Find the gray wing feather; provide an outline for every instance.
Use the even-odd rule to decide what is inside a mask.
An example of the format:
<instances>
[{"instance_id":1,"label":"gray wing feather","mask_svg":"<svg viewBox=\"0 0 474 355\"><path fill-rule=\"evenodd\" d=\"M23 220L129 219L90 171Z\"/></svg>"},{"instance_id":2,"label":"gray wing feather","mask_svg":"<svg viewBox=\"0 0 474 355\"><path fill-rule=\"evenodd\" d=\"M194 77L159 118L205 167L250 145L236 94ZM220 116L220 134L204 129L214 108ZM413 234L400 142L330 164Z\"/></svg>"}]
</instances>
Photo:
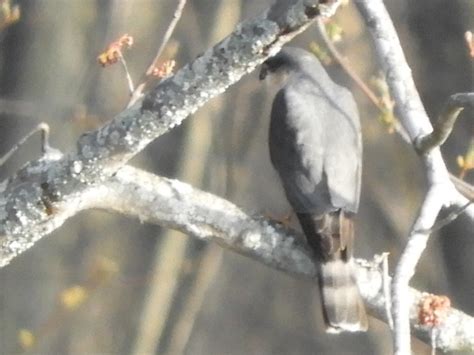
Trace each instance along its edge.
<instances>
[{"instance_id":1,"label":"gray wing feather","mask_svg":"<svg viewBox=\"0 0 474 355\"><path fill-rule=\"evenodd\" d=\"M325 158L324 169L328 177L328 185L333 205L351 212L357 212L359 203L361 181L362 163L362 147L360 125L358 113L356 105L351 93L346 89L342 87L338 87L337 92L333 92L333 100L331 104L333 113L329 118L322 118L326 123L326 131L328 143Z\"/></svg>"},{"instance_id":2,"label":"gray wing feather","mask_svg":"<svg viewBox=\"0 0 474 355\"><path fill-rule=\"evenodd\" d=\"M317 78L311 74L304 72L294 77L276 96L272 109L270 131L270 151L272 162L279 174L284 186L288 199L297 212L311 212L318 215L330 212L341 208L347 211L356 212L358 208L360 188L361 158L361 149L360 126L356 106L350 92L334 83L326 74L318 71Z\"/></svg>"}]
</instances>

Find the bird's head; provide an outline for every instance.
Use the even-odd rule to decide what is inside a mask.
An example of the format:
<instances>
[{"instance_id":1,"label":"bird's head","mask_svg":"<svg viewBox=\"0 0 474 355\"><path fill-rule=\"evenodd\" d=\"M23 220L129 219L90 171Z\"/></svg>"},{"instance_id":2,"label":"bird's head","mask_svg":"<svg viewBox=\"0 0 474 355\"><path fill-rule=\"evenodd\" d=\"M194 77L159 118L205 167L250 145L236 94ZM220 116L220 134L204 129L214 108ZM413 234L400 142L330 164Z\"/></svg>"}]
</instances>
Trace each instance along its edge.
<instances>
[{"instance_id":1,"label":"bird's head","mask_svg":"<svg viewBox=\"0 0 474 355\"><path fill-rule=\"evenodd\" d=\"M261 66L259 75L259 79L262 80L266 79L270 75L287 75L291 69L290 66L291 63L289 62L287 57L280 51L278 54L266 60Z\"/></svg>"},{"instance_id":2,"label":"bird's head","mask_svg":"<svg viewBox=\"0 0 474 355\"><path fill-rule=\"evenodd\" d=\"M290 74L295 71L302 70L308 62L314 62L315 58L312 54L302 49L293 47L285 47L274 56L269 58L262 64L259 75L259 79L263 80L270 76L272 81L275 81L280 84L284 83Z\"/></svg>"}]
</instances>

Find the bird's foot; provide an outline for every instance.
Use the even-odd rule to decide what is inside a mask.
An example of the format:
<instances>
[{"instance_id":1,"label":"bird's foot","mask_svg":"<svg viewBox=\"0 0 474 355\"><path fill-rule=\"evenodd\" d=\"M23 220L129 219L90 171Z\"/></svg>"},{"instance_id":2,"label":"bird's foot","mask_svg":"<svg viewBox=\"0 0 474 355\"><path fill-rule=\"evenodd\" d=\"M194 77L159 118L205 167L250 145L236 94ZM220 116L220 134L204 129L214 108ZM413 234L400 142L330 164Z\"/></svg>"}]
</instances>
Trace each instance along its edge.
<instances>
[{"instance_id":1,"label":"bird's foot","mask_svg":"<svg viewBox=\"0 0 474 355\"><path fill-rule=\"evenodd\" d=\"M274 214L267 212L263 212L264 217L272 221L281 225L286 228L290 228L293 218L295 215L293 211L291 211L287 213L279 216L277 216Z\"/></svg>"}]
</instances>

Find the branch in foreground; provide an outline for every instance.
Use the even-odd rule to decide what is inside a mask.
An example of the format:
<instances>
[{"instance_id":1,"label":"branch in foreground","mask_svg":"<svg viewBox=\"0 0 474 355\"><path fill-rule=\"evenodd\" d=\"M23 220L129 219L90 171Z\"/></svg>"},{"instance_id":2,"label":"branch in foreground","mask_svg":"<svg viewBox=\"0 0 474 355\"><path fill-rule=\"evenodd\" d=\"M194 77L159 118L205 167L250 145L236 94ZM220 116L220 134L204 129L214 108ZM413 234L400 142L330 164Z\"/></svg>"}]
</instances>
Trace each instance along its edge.
<instances>
[{"instance_id":1,"label":"branch in foreground","mask_svg":"<svg viewBox=\"0 0 474 355\"><path fill-rule=\"evenodd\" d=\"M394 329L395 333L394 340L395 354L411 354L409 312L412 301L409 291L409 281L413 277L415 270L420 258L426 247L430 234L431 227L434 225L437 216L443 205L442 191L435 187L432 187L426 196L422 204L420 212L408 238L407 244L396 266L395 273L392 283L392 311L394 322Z\"/></svg>"},{"instance_id":2,"label":"branch in foreground","mask_svg":"<svg viewBox=\"0 0 474 355\"><path fill-rule=\"evenodd\" d=\"M189 235L203 240L215 242L224 248L229 249L284 272L313 280L317 277L317 266L302 236L294 231L288 230L263 218L249 216L235 205L219 197L196 189L182 182L159 177L130 167L123 167L111 181L98 188L88 207L100 208L139 218L140 220L177 229ZM454 309L450 309L444 322L434 328L419 325L418 318L419 305L424 293L408 288L409 297L410 321L415 336L430 344L433 328L437 347L445 351L468 350L474 351L474 318ZM358 260L357 275L359 287L363 297L372 315L387 322L385 304L383 282L383 274L379 265L375 263Z\"/></svg>"},{"instance_id":3,"label":"branch in foreground","mask_svg":"<svg viewBox=\"0 0 474 355\"><path fill-rule=\"evenodd\" d=\"M423 166L428 182L428 190L415 223L411 230L407 244L396 267L392 288L392 310L394 321L394 346L396 355L406 355L411 354L409 309L412 302L409 291L409 282L414 274L419 260L426 246L429 235L427 231L431 230L441 209L453 204L460 207L465 206L468 201L457 191L452 183L438 147L421 154ZM395 102L398 115L411 140L415 150L419 152L416 144L421 137L429 136L433 130L429 119L423 106L404 55L395 29L382 0L356 0L355 2L373 38L377 55L385 74L386 79ZM471 205L467 210L471 214L473 209Z\"/></svg>"},{"instance_id":4,"label":"branch in foreground","mask_svg":"<svg viewBox=\"0 0 474 355\"><path fill-rule=\"evenodd\" d=\"M329 15L339 6L339 1L329 1L324 5L315 0L279 0L263 14L252 20L241 23L232 34L179 71L173 76L163 81L142 100L122 112L104 126L81 137L77 144L77 152L54 158L45 157L26 166L0 185L0 267L9 263L11 259L30 247L43 236L55 228L56 215L61 209L74 212L69 203L76 200L76 196L85 193L89 186L106 181L123 165L153 140L172 129L212 98L223 92L230 85L236 82L245 74L250 72L284 44L308 27L319 14Z\"/></svg>"}]
</instances>

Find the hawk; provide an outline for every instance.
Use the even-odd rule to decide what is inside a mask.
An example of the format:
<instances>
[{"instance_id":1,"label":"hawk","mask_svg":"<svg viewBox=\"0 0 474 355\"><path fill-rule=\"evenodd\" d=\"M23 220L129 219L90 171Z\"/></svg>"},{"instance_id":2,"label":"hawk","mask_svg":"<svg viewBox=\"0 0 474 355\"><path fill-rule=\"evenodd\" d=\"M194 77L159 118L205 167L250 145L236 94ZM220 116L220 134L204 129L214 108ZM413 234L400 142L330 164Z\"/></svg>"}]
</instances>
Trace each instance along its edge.
<instances>
[{"instance_id":1,"label":"hawk","mask_svg":"<svg viewBox=\"0 0 474 355\"><path fill-rule=\"evenodd\" d=\"M348 90L332 81L319 61L310 53L300 48L286 47L262 64L259 77L261 81L267 77L280 86L272 105L269 135L269 146L271 161L279 176L288 200L296 214L310 247L319 261L319 287L321 295L324 321L328 332L363 331L367 330L367 315L354 277L353 254L354 228L353 218L358 210L361 184L362 152L361 132L358 111L352 95Z\"/></svg>"}]
</instances>

